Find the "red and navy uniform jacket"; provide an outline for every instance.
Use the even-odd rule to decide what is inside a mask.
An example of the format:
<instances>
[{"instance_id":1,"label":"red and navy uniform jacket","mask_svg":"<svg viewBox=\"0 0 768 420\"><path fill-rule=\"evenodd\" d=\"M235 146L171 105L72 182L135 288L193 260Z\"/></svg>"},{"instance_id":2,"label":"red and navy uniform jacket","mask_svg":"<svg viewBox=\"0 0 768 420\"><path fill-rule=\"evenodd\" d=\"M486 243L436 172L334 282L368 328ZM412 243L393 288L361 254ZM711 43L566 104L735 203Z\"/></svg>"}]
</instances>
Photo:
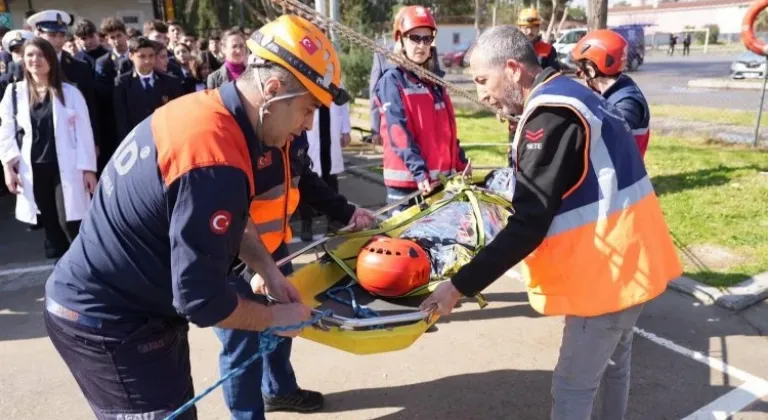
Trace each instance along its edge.
<instances>
[{"instance_id":1,"label":"red and navy uniform jacket","mask_svg":"<svg viewBox=\"0 0 768 420\"><path fill-rule=\"evenodd\" d=\"M136 322L153 318L186 320L201 326L215 325L230 315L237 305L236 291L227 276L238 254L251 200L263 188L254 183L254 174L261 148L233 84L229 83L216 90L186 95L157 110L128 134L106 166L87 215L83 221L79 235L54 269L46 284L46 297L74 312L112 322Z\"/></svg>"},{"instance_id":2,"label":"red and navy uniform jacket","mask_svg":"<svg viewBox=\"0 0 768 420\"><path fill-rule=\"evenodd\" d=\"M540 36L533 44L535 52L539 60L541 67L545 69L547 68L551 68L558 71L561 70L556 51L552 45L542 40Z\"/></svg>"},{"instance_id":3,"label":"red and navy uniform jacket","mask_svg":"<svg viewBox=\"0 0 768 420\"><path fill-rule=\"evenodd\" d=\"M375 99L381 115L380 132L384 149L383 164L383 174L385 185L396 188L415 189L418 183L426 179L437 180L439 174L448 175L456 171L462 171L466 166L466 159L458 141L454 109L449 96L444 88L421 80L414 73L398 68L392 68L385 71L375 88Z\"/></svg>"},{"instance_id":4,"label":"red and navy uniform jacket","mask_svg":"<svg viewBox=\"0 0 768 420\"><path fill-rule=\"evenodd\" d=\"M646 99L637 85L629 76L622 74L616 81L603 95L607 102L618 109L622 113L632 132L641 154L643 158L648 146L650 135L649 125L650 117L650 110Z\"/></svg>"}]
</instances>

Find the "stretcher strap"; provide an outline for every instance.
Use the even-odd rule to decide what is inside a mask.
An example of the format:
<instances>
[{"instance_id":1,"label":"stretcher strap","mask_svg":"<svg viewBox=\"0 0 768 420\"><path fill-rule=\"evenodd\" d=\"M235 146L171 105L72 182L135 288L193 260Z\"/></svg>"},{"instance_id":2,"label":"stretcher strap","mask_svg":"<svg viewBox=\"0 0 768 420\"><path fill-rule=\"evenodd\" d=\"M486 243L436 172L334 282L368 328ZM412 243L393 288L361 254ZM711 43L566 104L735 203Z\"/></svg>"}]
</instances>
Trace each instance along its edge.
<instances>
[{"instance_id":1,"label":"stretcher strap","mask_svg":"<svg viewBox=\"0 0 768 420\"><path fill-rule=\"evenodd\" d=\"M472 209L475 221L476 226L477 238L477 242L475 248L473 252L473 257L486 245L485 236L484 224L482 218L482 212L479 205L478 201L475 195L470 189L464 192L467 197Z\"/></svg>"},{"instance_id":2,"label":"stretcher strap","mask_svg":"<svg viewBox=\"0 0 768 420\"><path fill-rule=\"evenodd\" d=\"M354 290L349 286L342 286L330 289L326 293L327 297L339 303L352 307L356 317L361 318L371 318L380 316L377 312L363 305L358 304L355 297ZM347 292L350 297L349 301L337 295L340 292Z\"/></svg>"}]
</instances>

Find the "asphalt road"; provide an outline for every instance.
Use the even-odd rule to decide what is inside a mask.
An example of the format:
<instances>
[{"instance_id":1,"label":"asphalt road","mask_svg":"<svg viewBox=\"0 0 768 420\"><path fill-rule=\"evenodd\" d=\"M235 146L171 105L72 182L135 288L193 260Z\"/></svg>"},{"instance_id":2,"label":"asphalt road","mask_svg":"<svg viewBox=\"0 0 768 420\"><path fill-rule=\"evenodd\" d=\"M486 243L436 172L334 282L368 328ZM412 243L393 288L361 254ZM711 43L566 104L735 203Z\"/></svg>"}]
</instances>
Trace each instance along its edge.
<instances>
[{"instance_id":1,"label":"asphalt road","mask_svg":"<svg viewBox=\"0 0 768 420\"><path fill-rule=\"evenodd\" d=\"M473 302L467 302L450 317L441 319L436 332L428 333L404 351L359 357L302 339L295 340L293 361L301 387L326 393L327 408L313 415L273 414L268 419L430 419L547 419L549 406L551 373L557 359L563 322L562 317L541 317L530 308L520 281L504 277L485 292L491 305L480 311ZM634 346L632 381L628 420L701 419L725 419L724 413L739 410L732 418L742 420L768 419L768 337L768 305L761 305L737 315L671 291L647 305L640 320ZM89 408L68 371L46 337L41 318L43 291L38 278L19 290L0 290L0 419L92 418ZM203 390L218 378L217 358L220 344L211 331L193 328L190 334L196 391ZM350 176L341 179L341 189L350 199L365 206L379 207L385 199L382 186ZM0 241L9 249L16 243L26 243L32 253L40 246L38 232L29 233L17 230L12 237L5 234L14 222L9 219L6 205L0 218ZM199 403L200 419L228 419L219 389ZM296 261L298 266L313 260L311 254Z\"/></svg>"},{"instance_id":2,"label":"asphalt road","mask_svg":"<svg viewBox=\"0 0 768 420\"><path fill-rule=\"evenodd\" d=\"M689 57L676 56L668 57L662 52L654 52L647 56L644 64L635 72L629 73L638 83L651 104L667 104L750 110L757 110L760 100L760 92L753 90L728 90L689 88L687 84L689 80L694 79L716 77L728 77L731 63L740 53L703 55L695 52ZM468 89L472 89L470 76L455 74L450 74L448 79L459 83ZM768 110L768 103L763 107Z\"/></svg>"}]
</instances>

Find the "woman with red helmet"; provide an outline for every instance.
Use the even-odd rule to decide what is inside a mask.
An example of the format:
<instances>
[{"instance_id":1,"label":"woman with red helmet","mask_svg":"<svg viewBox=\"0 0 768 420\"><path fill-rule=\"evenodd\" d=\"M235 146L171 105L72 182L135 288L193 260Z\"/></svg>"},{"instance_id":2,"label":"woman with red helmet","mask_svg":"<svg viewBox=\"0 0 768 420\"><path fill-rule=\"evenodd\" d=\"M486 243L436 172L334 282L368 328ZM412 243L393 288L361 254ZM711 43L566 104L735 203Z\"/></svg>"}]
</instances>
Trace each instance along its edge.
<instances>
[{"instance_id":1,"label":"woman with red helmet","mask_svg":"<svg viewBox=\"0 0 768 420\"><path fill-rule=\"evenodd\" d=\"M586 82L589 87L599 93L622 114L632 131L641 154L644 157L649 141L650 134L649 129L650 112L648 104L639 87L630 77L623 73L626 66L628 43L619 33L609 30L597 30L589 33L580 40L573 49L571 54L578 67L577 75Z\"/></svg>"},{"instance_id":2,"label":"woman with red helmet","mask_svg":"<svg viewBox=\"0 0 768 420\"><path fill-rule=\"evenodd\" d=\"M431 184L441 176L464 170L467 164L464 154L458 143L455 116L451 100L445 89L421 78L413 72L399 66L386 70L376 85L373 98L381 116L379 130L384 150L383 164L384 168L383 175L387 191L387 202L396 201L418 189L428 193L431 189ZM424 6L409 6L397 14L395 25L396 50L407 59L425 69L430 69L431 47L437 30L435 20Z\"/></svg>"}]
</instances>

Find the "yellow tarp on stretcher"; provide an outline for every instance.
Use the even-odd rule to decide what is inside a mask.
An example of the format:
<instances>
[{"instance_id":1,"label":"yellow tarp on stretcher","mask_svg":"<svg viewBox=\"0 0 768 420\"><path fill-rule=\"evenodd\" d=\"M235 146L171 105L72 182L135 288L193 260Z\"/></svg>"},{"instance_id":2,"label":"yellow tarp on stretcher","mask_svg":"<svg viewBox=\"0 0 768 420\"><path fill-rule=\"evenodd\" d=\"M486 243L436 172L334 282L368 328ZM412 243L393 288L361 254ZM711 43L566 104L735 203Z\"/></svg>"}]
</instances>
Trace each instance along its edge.
<instances>
[{"instance_id":1,"label":"yellow tarp on stretcher","mask_svg":"<svg viewBox=\"0 0 768 420\"><path fill-rule=\"evenodd\" d=\"M401 350L410 346L438 320L438 315L418 313L418 304L428 296L428 292L419 296L377 302L383 305L385 312L394 313L395 316L382 316L381 320L390 319L399 321L392 324L380 326L374 329L366 328L353 328L339 324L323 322L321 326L304 329L300 336L306 339L354 354L365 355ZM469 186L469 182L457 177L447 182L443 190L424 200L424 204L411 207L405 211L380 223L380 230L346 235L340 235L341 243L332 250L333 254L338 258L342 258L350 268L354 269L355 259L363 245L373 236L383 230L392 237L396 237L412 223L424 215L443 198L446 190L469 190L476 196L483 196L497 203L505 203L510 210L509 203L499 197ZM341 266L326 255L321 258L296 270L289 278L299 291L303 302L313 309L328 309L329 303L324 293L330 289L354 282ZM476 183L482 182L483 178L482 174L477 174L471 182ZM410 319L405 323L402 319L403 314ZM368 300L376 300L376 297L368 295ZM384 307L392 304L395 309ZM358 286L358 292L366 293Z\"/></svg>"}]
</instances>

